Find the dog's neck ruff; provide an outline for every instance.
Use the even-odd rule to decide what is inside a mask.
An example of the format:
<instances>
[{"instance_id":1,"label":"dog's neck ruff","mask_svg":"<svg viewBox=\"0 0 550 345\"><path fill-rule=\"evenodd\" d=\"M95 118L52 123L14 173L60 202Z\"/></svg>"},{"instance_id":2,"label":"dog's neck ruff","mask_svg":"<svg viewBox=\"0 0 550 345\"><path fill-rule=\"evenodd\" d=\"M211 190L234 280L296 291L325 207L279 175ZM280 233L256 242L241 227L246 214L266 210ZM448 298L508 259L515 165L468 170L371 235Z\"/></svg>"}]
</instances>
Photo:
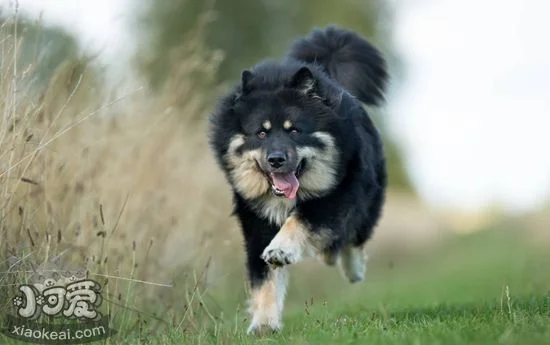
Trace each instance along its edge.
<instances>
[{"instance_id":1,"label":"dog's neck ruff","mask_svg":"<svg viewBox=\"0 0 550 345\"><path fill-rule=\"evenodd\" d=\"M254 208L256 212L260 215L264 217L271 223L278 226L281 226L295 208L296 206L296 199L290 199L283 197L278 197L270 193L264 196L255 203L254 204Z\"/></svg>"}]
</instances>

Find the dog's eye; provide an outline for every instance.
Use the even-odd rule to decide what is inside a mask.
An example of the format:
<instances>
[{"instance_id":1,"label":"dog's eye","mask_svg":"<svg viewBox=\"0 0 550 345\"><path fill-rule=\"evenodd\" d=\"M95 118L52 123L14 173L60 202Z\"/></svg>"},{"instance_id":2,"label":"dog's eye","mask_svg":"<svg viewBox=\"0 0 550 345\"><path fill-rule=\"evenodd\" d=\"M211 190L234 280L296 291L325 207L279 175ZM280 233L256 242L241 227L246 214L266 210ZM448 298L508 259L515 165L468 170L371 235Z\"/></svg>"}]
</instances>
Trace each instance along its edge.
<instances>
[{"instance_id":1,"label":"dog's eye","mask_svg":"<svg viewBox=\"0 0 550 345\"><path fill-rule=\"evenodd\" d=\"M259 131L257 134L257 135L260 139L264 139L267 135L268 134L264 131Z\"/></svg>"}]
</instances>

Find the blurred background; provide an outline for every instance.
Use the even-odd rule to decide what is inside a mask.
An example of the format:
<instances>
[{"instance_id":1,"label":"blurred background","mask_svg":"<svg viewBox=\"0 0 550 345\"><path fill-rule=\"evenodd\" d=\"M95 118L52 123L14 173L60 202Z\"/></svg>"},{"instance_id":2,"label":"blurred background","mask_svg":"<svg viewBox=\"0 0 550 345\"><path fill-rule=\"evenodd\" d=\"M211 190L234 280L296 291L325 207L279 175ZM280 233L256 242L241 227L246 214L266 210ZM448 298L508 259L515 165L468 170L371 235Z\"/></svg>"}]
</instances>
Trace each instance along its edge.
<instances>
[{"instance_id":1,"label":"blurred background","mask_svg":"<svg viewBox=\"0 0 550 345\"><path fill-rule=\"evenodd\" d=\"M242 243L237 223L230 216L231 194L208 149L206 138L206 118L220 95L239 79L241 70L267 57L282 57L291 41L315 28L335 23L363 34L384 53L390 65L391 82L386 105L370 111L384 135L389 163L390 185L384 215L368 248L374 270L387 273L400 263L427 257L428 262L440 261L442 272L463 267L459 258L475 254L490 272L504 272L487 285L498 292L515 261L506 254L527 242L518 271L543 269L527 260L537 247L547 253L550 242L550 135L550 46L546 44L550 23L546 18L550 3L538 0L488 0L358 1L304 1L96 0L0 0L0 162L2 271L36 271L52 259L58 265L84 264L97 278L112 286L111 298L128 282L120 277L149 282L136 284L136 289L180 313L195 288L219 297L232 285L238 294L219 298L240 303L244 295ZM310 272L326 272L318 263L305 263L297 269L301 288L294 296L327 295L331 287L319 288ZM441 260L444 247L467 235L475 247L456 252L456 259ZM4 273L3 282L16 277Z\"/></svg>"}]
</instances>

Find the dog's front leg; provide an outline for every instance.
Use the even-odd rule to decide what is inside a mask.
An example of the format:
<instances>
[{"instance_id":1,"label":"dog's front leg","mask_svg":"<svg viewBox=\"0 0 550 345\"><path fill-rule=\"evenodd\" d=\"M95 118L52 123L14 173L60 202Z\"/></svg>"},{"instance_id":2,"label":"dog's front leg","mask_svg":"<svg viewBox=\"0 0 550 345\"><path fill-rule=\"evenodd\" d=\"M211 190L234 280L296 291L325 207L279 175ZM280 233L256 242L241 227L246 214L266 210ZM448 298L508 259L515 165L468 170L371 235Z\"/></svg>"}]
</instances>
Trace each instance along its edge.
<instances>
[{"instance_id":1,"label":"dog's front leg","mask_svg":"<svg viewBox=\"0 0 550 345\"><path fill-rule=\"evenodd\" d=\"M251 294L249 310L252 317L247 333L262 334L268 332L277 331L281 329L282 325L282 316L287 283L288 279L288 273L285 267L274 269L270 269L262 281L257 281L253 284Z\"/></svg>"},{"instance_id":2,"label":"dog's front leg","mask_svg":"<svg viewBox=\"0 0 550 345\"><path fill-rule=\"evenodd\" d=\"M250 213L246 210L240 209L238 214L240 215L246 245L247 261L247 266L251 290L249 305L249 311L251 315L250 325L248 329L248 333L261 334L279 330L282 326L282 313L288 278L286 268L271 269L267 263L261 258L261 254L272 238L277 231L276 227Z\"/></svg>"},{"instance_id":3,"label":"dog's front leg","mask_svg":"<svg viewBox=\"0 0 550 345\"><path fill-rule=\"evenodd\" d=\"M314 255L317 251L314 241L314 234L312 233L308 224L302 220L295 214L288 217L279 231L263 252L261 258L267 263L275 267L297 263L305 257Z\"/></svg>"}]
</instances>

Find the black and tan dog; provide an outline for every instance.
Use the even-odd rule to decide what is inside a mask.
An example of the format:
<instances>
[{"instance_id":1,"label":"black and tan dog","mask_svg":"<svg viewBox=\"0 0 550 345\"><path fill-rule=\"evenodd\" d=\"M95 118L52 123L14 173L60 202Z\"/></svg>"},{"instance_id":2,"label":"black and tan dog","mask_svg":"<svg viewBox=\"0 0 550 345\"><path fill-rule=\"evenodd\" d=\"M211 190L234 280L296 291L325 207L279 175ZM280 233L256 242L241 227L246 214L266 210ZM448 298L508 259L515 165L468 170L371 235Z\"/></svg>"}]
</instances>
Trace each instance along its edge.
<instances>
[{"instance_id":1,"label":"black and tan dog","mask_svg":"<svg viewBox=\"0 0 550 345\"><path fill-rule=\"evenodd\" d=\"M379 51L356 33L336 27L315 30L308 37L295 41L287 58L281 62L265 61L242 73L241 82L223 99L210 119L210 145L234 192L234 212L242 226L247 256L247 265L252 292L250 309L252 316L249 332L280 329L287 279L286 265L294 264L308 256L321 256L328 265L338 264L351 283L363 280L366 268L363 247L380 217L386 184L385 162L381 139L362 104L377 105L382 101L387 77L386 64Z\"/></svg>"}]
</instances>

